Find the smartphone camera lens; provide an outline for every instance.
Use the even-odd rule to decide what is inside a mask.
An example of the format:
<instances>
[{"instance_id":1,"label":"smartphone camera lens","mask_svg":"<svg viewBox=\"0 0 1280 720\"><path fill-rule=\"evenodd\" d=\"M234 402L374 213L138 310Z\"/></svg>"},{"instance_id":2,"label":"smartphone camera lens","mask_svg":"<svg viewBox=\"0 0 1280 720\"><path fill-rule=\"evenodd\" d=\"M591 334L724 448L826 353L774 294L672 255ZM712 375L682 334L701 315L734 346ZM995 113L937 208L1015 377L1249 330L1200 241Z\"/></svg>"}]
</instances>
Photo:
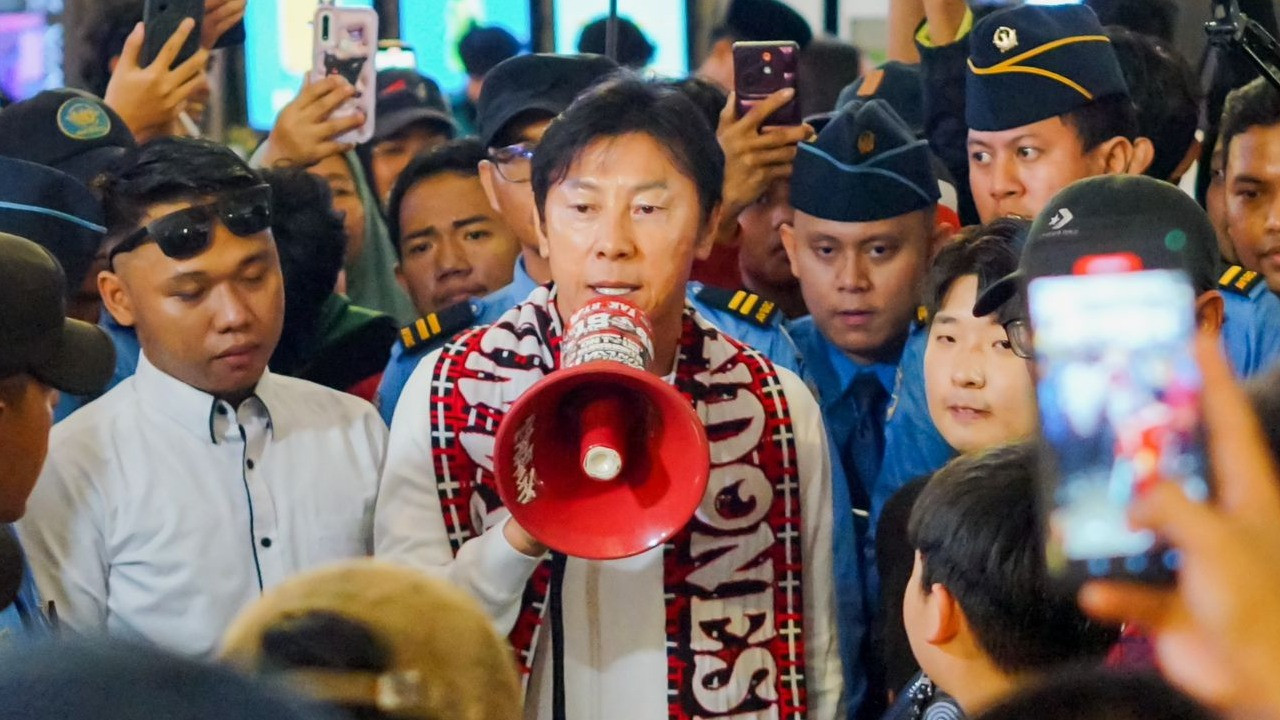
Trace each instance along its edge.
<instances>
[{"instance_id":1,"label":"smartphone camera lens","mask_svg":"<svg viewBox=\"0 0 1280 720\"><path fill-rule=\"evenodd\" d=\"M772 56L770 52L764 52L762 55L762 59L766 62L771 62L772 58Z\"/></svg>"},{"instance_id":2,"label":"smartphone camera lens","mask_svg":"<svg viewBox=\"0 0 1280 720\"><path fill-rule=\"evenodd\" d=\"M322 41L328 41L330 38L330 22L331 18L327 13L321 17L321 37Z\"/></svg>"}]
</instances>

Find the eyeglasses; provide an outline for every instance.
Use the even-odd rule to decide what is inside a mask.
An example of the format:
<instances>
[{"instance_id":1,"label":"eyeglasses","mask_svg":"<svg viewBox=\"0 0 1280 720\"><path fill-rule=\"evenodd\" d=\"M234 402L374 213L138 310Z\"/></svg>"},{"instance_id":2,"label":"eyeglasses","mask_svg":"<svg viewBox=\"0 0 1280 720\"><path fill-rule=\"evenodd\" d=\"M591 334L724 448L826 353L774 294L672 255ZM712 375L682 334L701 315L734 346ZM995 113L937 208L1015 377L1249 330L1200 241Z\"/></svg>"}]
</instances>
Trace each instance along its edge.
<instances>
[{"instance_id":1,"label":"eyeglasses","mask_svg":"<svg viewBox=\"0 0 1280 720\"><path fill-rule=\"evenodd\" d=\"M116 255L136 249L149 238L154 240L166 256L176 259L188 259L204 251L211 241L213 223L218 220L231 232L240 237L246 237L269 229L271 221L271 190L269 185L263 184L228 193L209 203L179 210L152 221L130 234L110 250L107 263L112 263Z\"/></svg>"},{"instance_id":2,"label":"eyeglasses","mask_svg":"<svg viewBox=\"0 0 1280 720\"><path fill-rule=\"evenodd\" d=\"M509 182L519 183L529 182L531 178L531 161L537 145L533 143L526 142L489 150L488 158L497 168L500 175Z\"/></svg>"},{"instance_id":3,"label":"eyeglasses","mask_svg":"<svg viewBox=\"0 0 1280 720\"><path fill-rule=\"evenodd\" d=\"M1006 322L1003 326L1006 332L1011 348L1015 355L1021 358L1031 360L1034 356L1031 327L1025 318L1016 318Z\"/></svg>"}]
</instances>

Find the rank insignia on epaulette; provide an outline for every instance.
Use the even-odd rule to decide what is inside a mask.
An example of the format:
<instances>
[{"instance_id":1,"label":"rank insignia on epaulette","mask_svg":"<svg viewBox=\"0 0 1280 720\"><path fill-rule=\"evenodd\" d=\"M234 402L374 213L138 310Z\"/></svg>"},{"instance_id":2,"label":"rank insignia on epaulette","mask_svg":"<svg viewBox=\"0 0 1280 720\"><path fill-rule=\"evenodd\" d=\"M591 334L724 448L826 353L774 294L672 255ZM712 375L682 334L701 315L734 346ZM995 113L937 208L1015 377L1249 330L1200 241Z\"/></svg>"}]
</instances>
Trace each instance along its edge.
<instances>
[{"instance_id":1,"label":"rank insignia on epaulette","mask_svg":"<svg viewBox=\"0 0 1280 720\"><path fill-rule=\"evenodd\" d=\"M446 339L471 326L475 320L475 314L470 303L463 301L435 313L431 313L402 328L400 332L400 341L406 352L415 353L436 345L435 341Z\"/></svg>"},{"instance_id":2,"label":"rank insignia on epaulette","mask_svg":"<svg viewBox=\"0 0 1280 720\"><path fill-rule=\"evenodd\" d=\"M1247 270L1238 265L1231 265L1222 275L1219 279L1218 286L1222 290L1245 296L1249 296L1252 292L1264 279L1262 275L1254 271Z\"/></svg>"},{"instance_id":3,"label":"rank insignia on epaulette","mask_svg":"<svg viewBox=\"0 0 1280 720\"><path fill-rule=\"evenodd\" d=\"M775 303L753 293L743 290L732 291L708 286L698 292L698 298L709 305L727 310L756 325L768 328L779 311Z\"/></svg>"}]
</instances>

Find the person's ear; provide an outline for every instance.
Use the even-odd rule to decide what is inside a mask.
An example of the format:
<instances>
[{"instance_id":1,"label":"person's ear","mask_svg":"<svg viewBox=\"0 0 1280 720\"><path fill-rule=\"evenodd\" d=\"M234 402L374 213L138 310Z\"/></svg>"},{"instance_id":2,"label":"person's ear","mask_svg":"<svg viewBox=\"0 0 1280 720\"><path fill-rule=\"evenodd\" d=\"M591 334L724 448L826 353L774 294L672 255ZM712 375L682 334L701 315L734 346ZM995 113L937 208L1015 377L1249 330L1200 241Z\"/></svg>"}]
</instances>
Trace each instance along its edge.
<instances>
[{"instance_id":1,"label":"person's ear","mask_svg":"<svg viewBox=\"0 0 1280 720\"><path fill-rule=\"evenodd\" d=\"M798 278L800 277L798 270L796 241L794 228L792 224L788 223L784 223L779 226L779 233L789 264L792 275Z\"/></svg>"},{"instance_id":2,"label":"person's ear","mask_svg":"<svg viewBox=\"0 0 1280 720\"><path fill-rule=\"evenodd\" d=\"M534 207L533 226L537 235L539 254L543 259L549 259L550 255L550 243L546 228L545 217Z\"/></svg>"},{"instance_id":3,"label":"person's ear","mask_svg":"<svg viewBox=\"0 0 1280 720\"><path fill-rule=\"evenodd\" d=\"M498 203L495 188L497 180L494 176L497 170L492 161L485 159L478 162L478 175L486 197L492 209L500 215L502 211Z\"/></svg>"},{"instance_id":4,"label":"person's ear","mask_svg":"<svg viewBox=\"0 0 1280 720\"><path fill-rule=\"evenodd\" d=\"M397 283L406 294L410 294L407 282L405 276L402 262L397 262L394 266L393 272Z\"/></svg>"},{"instance_id":5,"label":"person's ear","mask_svg":"<svg viewBox=\"0 0 1280 720\"><path fill-rule=\"evenodd\" d=\"M933 234L931 239L930 258L934 258L943 249L951 242L955 235L956 229L948 224L934 222L933 227ZM932 216L930 221L933 222Z\"/></svg>"},{"instance_id":6,"label":"person's ear","mask_svg":"<svg viewBox=\"0 0 1280 720\"><path fill-rule=\"evenodd\" d=\"M943 584L934 583L926 600L928 611L925 640L934 645L944 645L955 639L960 632L964 624L963 612L955 598Z\"/></svg>"},{"instance_id":7,"label":"person's ear","mask_svg":"<svg viewBox=\"0 0 1280 720\"><path fill-rule=\"evenodd\" d=\"M1196 318L1199 329L1203 331L1208 331L1215 335L1219 335L1225 320L1225 302L1220 292L1216 290L1211 290L1198 296L1196 300Z\"/></svg>"},{"instance_id":8,"label":"person's ear","mask_svg":"<svg viewBox=\"0 0 1280 720\"><path fill-rule=\"evenodd\" d=\"M1134 157L1134 143L1130 140L1121 136L1116 136L1102 143L1089 153L1094 159L1099 174L1119 174L1124 173L1139 174L1131 170Z\"/></svg>"},{"instance_id":9,"label":"person's ear","mask_svg":"<svg viewBox=\"0 0 1280 720\"><path fill-rule=\"evenodd\" d=\"M705 261L710 257L717 239L715 229L719 227L723 214L723 208L722 204L717 204L708 215L699 232L694 255L696 260Z\"/></svg>"},{"instance_id":10,"label":"person's ear","mask_svg":"<svg viewBox=\"0 0 1280 720\"><path fill-rule=\"evenodd\" d=\"M1150 139L1145 137L1139 137L1133 143L1133 152L1129 167L1127 172L1134 175L1145 174L1155 160L1155 149L1154 145Z\"/></svg>"},{"instance_id":11,"label":"person's ear","mask_svg":"<svg viewBox=\"0 0 1280 720\"><path fill-rule=\"evenodd\" d=\"M122 327L133 327L135 323L135 312L132 300L125 285L118 274L111 270L104 270L98 274L98 289L105 308ZM128 262L127 258L120 257L117 261Z\"/></svg>"}]
</instances>

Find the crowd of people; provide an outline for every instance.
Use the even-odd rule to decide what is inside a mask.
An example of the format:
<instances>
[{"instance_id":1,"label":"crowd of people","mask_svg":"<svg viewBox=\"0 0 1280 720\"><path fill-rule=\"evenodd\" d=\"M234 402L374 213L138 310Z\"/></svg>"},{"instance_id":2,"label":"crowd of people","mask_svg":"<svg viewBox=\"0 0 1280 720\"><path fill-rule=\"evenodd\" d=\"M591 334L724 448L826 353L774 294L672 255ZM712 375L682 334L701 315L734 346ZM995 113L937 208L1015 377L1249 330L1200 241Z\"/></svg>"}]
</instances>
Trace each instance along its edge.
<instances>
[{"instance_id":1,"label":"crowd of people","mask_svg":"<svg viewBox=\"0 0 1280 720\"><path fill-rule=\"evenodd\" d=\"M471 81L456 99L413 69L378 72L373 139L356 146L339 139L366 119L336 111L358 91L339 74L305 84L249 158L189 132L209 99L206 63L240 23L247 0L207 0L198 53L174 63L194 24L184 21L150 65L142 65L143 24L107 27L94 90L52 89L0 109L0 616L0 716L52 718L734 718L1280 718L1280 579L1280 252L1280 89L1240 67L1219 113L1172 42L1174 0L1102 0L990 10L958 0L891 0L887 63L863 73L857 49L820 38L779 0L731 0L712 32L706 62L688 79L638 73L655 50L633 25L623 25L621 64L599 54L527 54L504 29L474 27L458 46ZM1176 273L1193 291L1175 312L1193 322L1211 500L1166 480L1136 493L1126 519L1178 553L1173 584L1133 583L1106 574L1064 583L1048 564L1045 446L1028 281L1071 274L1097 257ZM559 554L512 516L498 490L498 430L519 397L558 368L570 317L601 297L629 300L652 325L652 372L688 401L709 439L709 479L702 503L676 534L634 557L600 560ZM813 111L799 126L768 123L798 92L783 89L740 114L734 92L733 42L793 40L808 74L842 90L798 89ZM581 50L603 44L604 24L583 32Z\"/></svg>"}]
</instances>

